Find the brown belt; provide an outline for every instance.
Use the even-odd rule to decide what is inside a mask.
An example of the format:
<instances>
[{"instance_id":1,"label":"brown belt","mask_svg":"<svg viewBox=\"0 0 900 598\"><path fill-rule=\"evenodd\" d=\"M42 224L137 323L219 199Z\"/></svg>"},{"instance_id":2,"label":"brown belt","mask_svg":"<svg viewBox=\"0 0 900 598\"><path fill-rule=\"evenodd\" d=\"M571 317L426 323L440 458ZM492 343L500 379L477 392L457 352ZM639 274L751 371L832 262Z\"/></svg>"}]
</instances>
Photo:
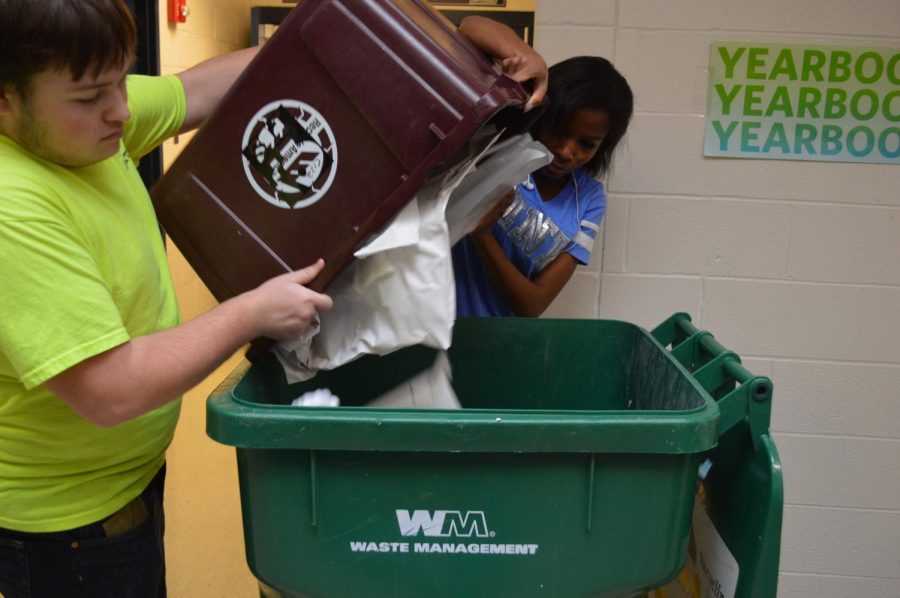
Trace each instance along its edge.
<instances>
[{"instance_id":1,"label":"brown belt","mask_svg":"<svg viewBox=\"0 0 900 598\"><path fill-rule=\"evenodd\" d=\"M122 535L136 528L149 519L149 511L141 496L138 496L112 515L102 521L102 525L107 537L112 537Z\"/></svg>"}]
</instances>

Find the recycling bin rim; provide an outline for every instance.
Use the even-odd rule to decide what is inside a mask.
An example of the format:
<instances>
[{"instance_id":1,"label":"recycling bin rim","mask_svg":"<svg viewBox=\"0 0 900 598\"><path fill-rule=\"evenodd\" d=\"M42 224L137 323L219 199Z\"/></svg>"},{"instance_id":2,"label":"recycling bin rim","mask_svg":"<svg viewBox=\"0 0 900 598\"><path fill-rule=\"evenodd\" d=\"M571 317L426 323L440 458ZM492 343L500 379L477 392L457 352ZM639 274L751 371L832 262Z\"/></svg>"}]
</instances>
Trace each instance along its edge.
<instances>
[{"instance_id":1,"label":"recycling bin rim","mask_svg":"<svg viewBox=\"0 0 900 598\"><path fill-rule=\"evenodd\" d=\"M267 404L244 400L238 396L237 388L250 365L243 363L212 393L207 402L207 434L216 442L240 448L410 452L471 452L560 453L583 452L678 454L697 453L713 448L718 443L720 411L716 401L681 363L651 334L639 326L624 321L595 319L589 321L630 327L654 345L691 385L702 403L694 408L671 410L644 410L616 409L591 410L505 409L468 408L459 410L388 409L365 407L301 407ZM570 323L574 320L557 320Z\"/></svg>"}]
</instances>

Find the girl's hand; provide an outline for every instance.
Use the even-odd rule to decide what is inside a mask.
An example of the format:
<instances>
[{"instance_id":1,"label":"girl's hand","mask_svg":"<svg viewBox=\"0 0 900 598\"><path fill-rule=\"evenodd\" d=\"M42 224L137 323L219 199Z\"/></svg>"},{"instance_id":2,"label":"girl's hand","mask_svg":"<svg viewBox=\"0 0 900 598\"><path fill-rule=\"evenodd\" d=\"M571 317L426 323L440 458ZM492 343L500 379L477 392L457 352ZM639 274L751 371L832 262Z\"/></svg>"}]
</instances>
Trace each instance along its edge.
<instances>
[{"instance_id":1,"label":"girl's hand","mask_svg":"<svg viewBox=\"0 0 900 598\"><path fill-rule=\"evenodd\" d=\"M548 68L542 57L509 27L485 17L472 15L464 18L460 23L459 32L470 39L479 49L489 56L500 61L503 73L520 83L534 81L534 88L531 96L524 107L526 111L542 103L546 95L548 78Z\"/></svg>"},{"instance_id":2,"label":"girl's hand","mask_svg":"<svg viewBox=\"0 0 900 598\"><path fill-rule=\"evenodd\" d=\"M504 74L521 83L528 81L533 81L534 86L532 94L525 106L525 112L543 103L546 94L548 83L548 67L540 55L533 51L520 54L501 60L500 63Z\"/></svg>"}]
</instances>

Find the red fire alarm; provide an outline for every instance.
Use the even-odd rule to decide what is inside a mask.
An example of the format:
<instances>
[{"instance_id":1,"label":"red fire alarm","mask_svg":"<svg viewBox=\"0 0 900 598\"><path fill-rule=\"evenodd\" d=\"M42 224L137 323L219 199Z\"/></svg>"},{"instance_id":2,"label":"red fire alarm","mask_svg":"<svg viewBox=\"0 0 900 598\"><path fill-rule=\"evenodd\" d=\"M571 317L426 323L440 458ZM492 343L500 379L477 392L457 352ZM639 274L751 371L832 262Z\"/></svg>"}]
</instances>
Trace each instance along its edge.
<instances>
[{"instance_id":1,"label":"red fire alarm","mask_svg":"<svg viewBox=\"0 0 900 598\"><path fill-rule=\"evenodd\" d=\"M190 9L187 5L187 0L168 0L168 18L169 22L178 23L185 23L187 17L190 13Z\"/></svg>"}]
</instances>

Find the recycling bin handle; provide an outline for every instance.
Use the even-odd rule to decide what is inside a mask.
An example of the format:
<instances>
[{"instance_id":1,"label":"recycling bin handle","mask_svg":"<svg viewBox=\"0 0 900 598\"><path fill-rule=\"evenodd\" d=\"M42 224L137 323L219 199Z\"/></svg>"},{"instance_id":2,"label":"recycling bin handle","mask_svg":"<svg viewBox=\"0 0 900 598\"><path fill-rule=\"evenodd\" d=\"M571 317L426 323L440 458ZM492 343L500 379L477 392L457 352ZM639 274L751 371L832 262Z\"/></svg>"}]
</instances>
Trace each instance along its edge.
<instances>
[{"instance_id":1,"label":"recycling bin handle","mask_svg":"<svg viewBox=\"0 0 900 598\"><path fill-rule=\"evenodd\" d=\"M741 363L740 357L717 342L711 333L697 328L692 322L689 314L681 312L673 315L651 331L653 337L665 347L671 347L670 354L683 365L697 382L716 400L720 410L719 437L742 421L748 424L754 447L758 449L761 436L769 434L773 385L769 377L753 375Z\"/></svg>"}]
</instances>

